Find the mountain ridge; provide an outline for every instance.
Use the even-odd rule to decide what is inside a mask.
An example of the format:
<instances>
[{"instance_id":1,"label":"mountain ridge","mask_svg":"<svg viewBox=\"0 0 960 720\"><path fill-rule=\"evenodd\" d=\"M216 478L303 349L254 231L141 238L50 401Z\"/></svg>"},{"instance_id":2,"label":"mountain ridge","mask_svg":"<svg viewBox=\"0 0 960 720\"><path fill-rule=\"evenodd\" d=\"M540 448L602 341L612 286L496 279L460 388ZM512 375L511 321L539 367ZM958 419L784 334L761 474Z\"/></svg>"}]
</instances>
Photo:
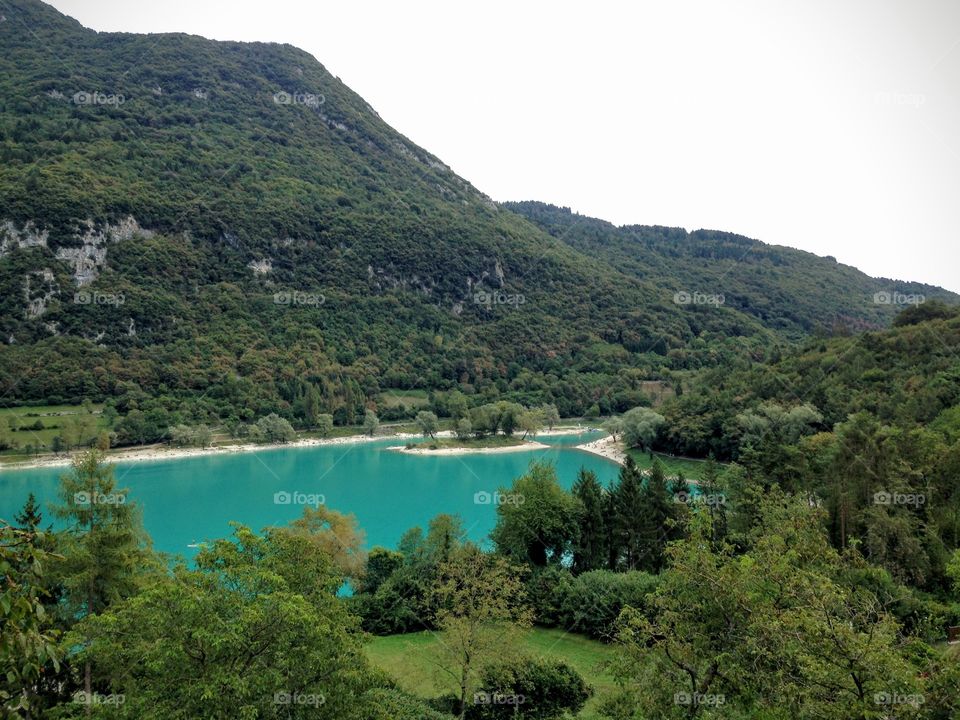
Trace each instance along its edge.
<instances>
[{"instance_id":1,"label":"mountain ridge","mask_svg":"<svg viewBox=\"0 0 960 720\"><path fill-rule=\"evenodd\" d=\"M883 325L893 319L895 307L875 307L862 293L839 290L821 307L803 308L789 324L775 321L792 306L788 290L772 284L752 293L730 293L731 303L714 306L677 302L675 294L702 292L683 268L652 277L636 258L586 251L486 196L436 157L395 131L362 99L306 52L284 44L222 42L180 34L94 33L37 0L8 0L0 35L0 292L7 300L0 316L0 393L10 401L146 396L169 408L186 404L197 417L276 413L295 418L303 394L316 392L339 422L350 423L386 389L463 390L471 394L557 404L565 414L624 409L645 379L669 379L672 372L762 355L779 343L790 343L813 327L812 311Z\"/></svg>"},{"instance_id":2,"label":"mountain ridge","mask_svg":"<svg viewBox=\"0 0 960 720\"><path fill-rule=\"evenodd\" d=\"M807 269L817 266L827 272L835 272L836 280L847 281L862 301L861 314L827 319L850 323L853 329L880 328L890 321L890 310L897 307L895 294L904 296L904 300L938 299L956 303L960 298L956 293L928 284L870 277L853 266L840 263L832 256L819 256L804 250L765 242L727 231L701 229L690 231L680 228L634 224L618 226L607 221L575 213L569 208L533 201L503 203L502 205L526 217L543 229L579 250L588 253L600 251L608 262L642 279L653 270L664 271L668 261L687 260L678 266L689 271L675 280L681 284L706 286L730 299L735 307L756 317L766 324L768 319L763 312L763 299L784 288L762 283L768 278L751 276L754 271L765 263L775 269L790 267ZM796 317L787 316L786 330L809 332L815 328L817 305L805 300L802 288L793 293L793 302L801 307ZM707 258L728 263L721 273L696 272L698 262ZM756 286L740 292L723 293L724 288L738 283L752 283ZM811 287L816 287L814 278L807 274Z\"/></svg>"}]
</instances>

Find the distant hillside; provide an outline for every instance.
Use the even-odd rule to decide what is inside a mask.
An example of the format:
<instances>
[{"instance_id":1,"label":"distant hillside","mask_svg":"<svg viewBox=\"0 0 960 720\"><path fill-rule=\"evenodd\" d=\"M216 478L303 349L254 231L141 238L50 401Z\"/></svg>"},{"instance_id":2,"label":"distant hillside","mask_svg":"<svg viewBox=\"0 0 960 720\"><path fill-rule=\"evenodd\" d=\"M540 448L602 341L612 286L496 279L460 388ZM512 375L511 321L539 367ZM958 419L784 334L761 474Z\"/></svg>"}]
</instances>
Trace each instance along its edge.
<instances>
[{"instance_id":1,"label":"distant hillside","mask_svg":"<svg viewBox=\"0 0 960 720\"><path fill-rule=\"evenodd\" d=\"M810 402L822 415L821 428L830 429L853 413L868 412L883 423L910 429L926 426L948 433L953 443L960 439L960 309L933 301L900 313L893 327L856 336L814 340L771 361L730 368L705 370L684 384L684 393L661 408L669 420L662 447L677 453L704 456L710 453L723 460L736 456L741 429L736 416L770 401L787 408Z\"/></svg>"},{"instance_id":2,"label":"distant hillside","mask_svg":"<svg viewBox=\"0 0 960 720\"><path fill-rule=\"evenodd\" d=\"M526 402L555 402L564 414L618 411L638 402L645 379L669 379L671 371L761 356L815 321L780 322L805 274L785 272L742 300L734 290L724 305L675 302L676 292L702 293L680 254L668 277L642 273L623 258L578 246L495 204L432 155L387 126L370 106L302 50L287 45L221 42L181 34L143 35L92 32L37 0L9 0L0 27L0 289L0 390L5 402L116 399L121 408L162 406L166 422L281 414L303 424L318 410L333 413L338 423L356 423L386 389L462 390L483 400L504 396ZM867 304L859 287L828 291L816 302L826 318L848 317L862 324L887 322L894 309ZM694 261L721 275L730 263L720 255ZM827 287L846 276L824 272L818 282Z\"/></svg>"},{"instance_id":3,"label":"distant hillside","mask_svg":"<svg viewBox=\"0 0 960 720\"><path fill-rule=\"evenodd\" d=\"M681 228L636 225L618 227L608 222L573 213L570 209L537 202L512 202L502 206L520 214L581 253L606 261L626 274L684 292L723 295L725 305L752 316L771 329L795 338L819 328L856 330L886 326L897 312L908 306L911 298L939 299L954 303L960 301L960 296L935 286L871 277L850 266L840 264L833 259L786 247L770 245L732 233L704 230L689 233Z\"/></svg>"}]
</instances>

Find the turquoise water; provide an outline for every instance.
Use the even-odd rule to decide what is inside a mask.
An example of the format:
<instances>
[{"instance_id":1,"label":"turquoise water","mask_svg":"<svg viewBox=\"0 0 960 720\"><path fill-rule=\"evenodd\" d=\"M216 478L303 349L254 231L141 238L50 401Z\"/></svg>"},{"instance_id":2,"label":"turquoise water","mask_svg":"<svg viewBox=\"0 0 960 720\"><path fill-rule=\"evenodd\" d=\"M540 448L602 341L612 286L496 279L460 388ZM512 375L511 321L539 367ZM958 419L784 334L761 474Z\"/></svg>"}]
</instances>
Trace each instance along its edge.
<instances>
[{"instance_id":1,"label":"turquoise water","mask_svg":"<svg viewBox=\"0 0 960 720\"><path fill-rule=\"evenodd\" d=\"M157 550L190 557L197 551L188 545L230 534L229 521L237 521L255 529L287 523L302 513L303 505L274 503L274 494L283 492L322 495L327 507L355 514L366 535L366 545L394 547L404 531L418 524L425 528L429 519L440 513L460 514L470 539L483 541L496 522L495 505L475 503L475 493L510 485L535 459L555 463L561 485L570 488L581 466L594 471L605 484L617 476L618 468L615 463L571 447L604 436L595 432L576 436L545 436L537 438L550 449L485 455L415 456L386 449L399 443L396 439L363 443L287 449L267 449L256 452L116 464L117 487L129 489L129 500L142 507L144 522ZM45 510L45 524L51 517L47 504L57 500L58 478L68 470L64 467L0 472L0 518L11 520L32 490Z\"/></svg>"}]
</instances>

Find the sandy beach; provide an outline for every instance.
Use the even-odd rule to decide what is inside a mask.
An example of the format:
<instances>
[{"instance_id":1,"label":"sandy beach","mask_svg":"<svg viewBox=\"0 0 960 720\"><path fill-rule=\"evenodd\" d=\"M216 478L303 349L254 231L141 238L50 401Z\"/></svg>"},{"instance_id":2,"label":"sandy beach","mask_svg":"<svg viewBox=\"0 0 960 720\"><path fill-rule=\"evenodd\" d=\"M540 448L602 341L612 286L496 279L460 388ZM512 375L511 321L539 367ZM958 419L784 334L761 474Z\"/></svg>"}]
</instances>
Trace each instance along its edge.
<instances>
[{"instance_id":1,"label":"sandy beach","mask_svg":"<svg viewBox=\"0 0 960 720\"><path fill-rule=\"evenodd\" d=\"M329 438L306 438L286 443L259 444L249 443L201 448L179 448L156 444L148 447L112 450L106 455L109 462L132 462L176 459L203 456L254 452L266 450L341 445L394 439L404 441L422 439L421 434L407 433L398 433L389 435L357 435ZM537 450L548 446L532 440L524 444L515 446L484 448L447 448L435 450L421 449L407 449L404 445L388 448L413 454L427 454L450 455L470 453L492 453ZM47 456L16 463L0 463L0 472L26 469L70 466L73 454L64 454L57 456ZM580 434L590 430L585 427L575 428L559 428L539 434L552 436ZM437 432L437 438L453 437L452 431Z\"/></svg>"},{"instance_id":2,"label":"sandy beach","mask_svg":"<svg viewBox=\"0 0 960 720\"><path fill-rule=\"evenodd\" d=\"M552 430L541 432L536 436L517 445L494 447L458 447L448 448L408 447L404 445L392 446L387 449L408 454L420 455L443 456L471 454L496 454L539 450L549 448L550 446L536 441L535 437L552 436L577 435L592 431L595 429L584 427L574 428L556 428ZM451 431L441 431L436 434L436 438L452 438L455 434Z\"/></svg>"},{"instance_id":3,"label":"sandy beach","mask_svg":"<svg viewBox=\"0 0 960 720\"><path fill-rule=\"evenodd\" d=\"M577 446L577 449L583 450L615 462L620 465L624 464L626 456L622 442L613 440L613 436L609 435L604 438Z\"/></svg>"},{"instance_id":4,"label":"sandy beach","mask_svg":"<svg viewBox=\"0 0 960 720\"><path fill-rule=\"evenodd\" d=\"M260 444L250 443L202 448L178 448L160 445L141 448L123 449L109 451L106 458L110 462L129 462L177 459L202 456L256 452L266 450L341 445L393 439L403 440L420 438L420 435L408 433L376 436L357 435L329 438L307 438L285 443L266 443ZM39 458L20 463L12 463L0 465L0 471L48 467L70 466L72 459L71 455Z\"/></svg>"},{"instance_id":5,"label":"sandy beach","mask_svg":"<svg viewBox=\"0 0 960 720\"><path fill-rule=\"evenodd\" d=\"M474 448L468 447L439 448L433 449L426 447L420 447L392 446L386 449L408 454L419 455L434 455L438 456L449 455L480 454L495 454L535 450L549 448L550 446L534 441L525 441L524 443L516 445L496 447L478 447Z\"/></svg>"}]
</instances>

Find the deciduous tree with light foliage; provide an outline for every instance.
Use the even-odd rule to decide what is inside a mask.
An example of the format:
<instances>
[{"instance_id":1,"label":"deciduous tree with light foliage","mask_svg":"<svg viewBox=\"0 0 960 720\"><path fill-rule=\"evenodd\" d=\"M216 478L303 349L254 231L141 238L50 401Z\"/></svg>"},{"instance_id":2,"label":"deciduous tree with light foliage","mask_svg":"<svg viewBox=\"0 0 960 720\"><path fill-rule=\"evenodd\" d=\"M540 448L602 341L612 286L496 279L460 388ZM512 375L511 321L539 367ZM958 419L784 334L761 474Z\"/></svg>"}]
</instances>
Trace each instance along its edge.
<instances>
[{"instance_id":1,"label":"deciduous tree with light foliage","mask_svg":"<svg viewBox=\"0 0 960 720\"><path fill-rule=\"evenodd\" d=\"M478 674L484 665L511 655L517 645L517 636L532 620L519 570L503 557L484 553L474 545L467 545L452 553L439 567L433 590L433 601L436 608L435 621L440 630L441 638L438 666L440 673L454 687L458 718L466 717L477 683Z\"/></svg>"}]
</instances>

